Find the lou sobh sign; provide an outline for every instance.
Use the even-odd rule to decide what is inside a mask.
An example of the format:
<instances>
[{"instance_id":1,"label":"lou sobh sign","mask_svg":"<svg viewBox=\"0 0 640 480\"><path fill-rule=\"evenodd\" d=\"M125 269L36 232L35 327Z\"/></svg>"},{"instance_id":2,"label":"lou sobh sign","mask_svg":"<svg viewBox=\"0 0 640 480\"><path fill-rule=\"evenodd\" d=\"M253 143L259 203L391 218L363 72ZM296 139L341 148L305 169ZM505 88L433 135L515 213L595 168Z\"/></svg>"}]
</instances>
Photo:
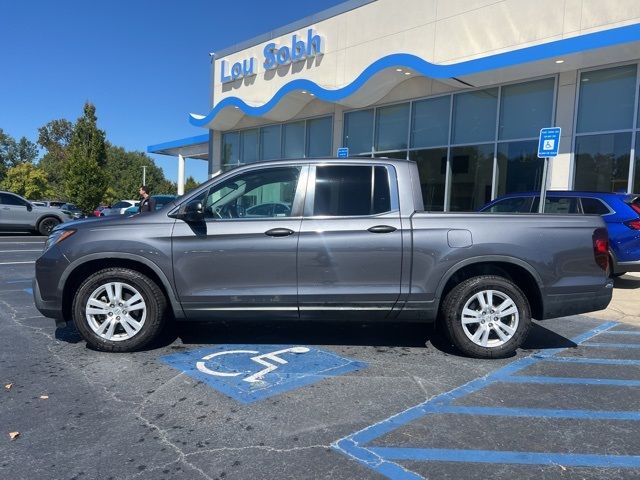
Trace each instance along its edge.
<instances>
[{"instance_id":1,"label":"lou sobh sign","mask_svg":"<svg viewBox=\"0 0 640 480\"><path fill-rule=\"evenodd\" d=\"M272 70L278 67L322 55L324 51L324 42L322 37L318 34L314 33L313 29L307 29L306 42L304 37L300 37L296 34L292 34L290 46L286 45L279 46L274 42L266 44L263 51L263 67L267 70ZM220 79L221 83L228 83L239 79L256 75L256 65L258 60L254 57L250 57L241 61L236 62L229 66L229 62L222 59Z\"/></svg>"}]
</instances>

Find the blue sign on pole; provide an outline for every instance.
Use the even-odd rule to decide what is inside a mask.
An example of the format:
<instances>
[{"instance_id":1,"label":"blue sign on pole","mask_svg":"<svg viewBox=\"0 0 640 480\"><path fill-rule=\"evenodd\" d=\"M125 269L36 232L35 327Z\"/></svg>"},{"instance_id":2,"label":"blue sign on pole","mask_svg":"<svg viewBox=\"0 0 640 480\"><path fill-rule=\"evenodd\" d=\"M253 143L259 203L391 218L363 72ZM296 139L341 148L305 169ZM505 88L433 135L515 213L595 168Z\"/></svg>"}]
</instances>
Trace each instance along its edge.
<instances>
[{"instance_id":1,"label":"blue sign on pole","mask_svg":"<svg viewBox=\"0 0 640 480\"><path fill-rule=\"evenodd\" d=\"M348 147L341 147L337 149L337 157L340 158L347 158L349 155L349 151Z\"/></svg>"},{"instance_id":2,"label":"blue sign on pole","mask_svg":"<svg viewBox=\"0 0 640 480\"><path fill-rule=\"evenodd\" d=\"M541 158L554 157L558 155L561 132L561 127L553 127L551 128L542 128L540 132L537 157Z\"/></svg>"}]
</instances>

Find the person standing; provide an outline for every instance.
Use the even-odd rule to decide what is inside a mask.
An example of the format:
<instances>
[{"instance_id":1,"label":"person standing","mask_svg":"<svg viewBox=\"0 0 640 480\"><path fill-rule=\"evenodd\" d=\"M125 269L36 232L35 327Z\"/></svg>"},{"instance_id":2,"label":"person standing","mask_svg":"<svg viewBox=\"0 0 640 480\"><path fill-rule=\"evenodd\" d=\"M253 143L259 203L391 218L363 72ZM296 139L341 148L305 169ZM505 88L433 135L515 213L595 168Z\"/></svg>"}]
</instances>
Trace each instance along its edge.
<instances>
[{"instance_id":1,"label":"person standing","mask_svg":"<svg viewBox=\"0 0 640 480\"><path fill-rule=\"evenodd\" d=\"M141 199L139 207L139 213L149 213L155 211L156 204L155 199L152 198L149 193L149 188L144 185L140 187L139 192Z\"/></svg>"}]
</instances>

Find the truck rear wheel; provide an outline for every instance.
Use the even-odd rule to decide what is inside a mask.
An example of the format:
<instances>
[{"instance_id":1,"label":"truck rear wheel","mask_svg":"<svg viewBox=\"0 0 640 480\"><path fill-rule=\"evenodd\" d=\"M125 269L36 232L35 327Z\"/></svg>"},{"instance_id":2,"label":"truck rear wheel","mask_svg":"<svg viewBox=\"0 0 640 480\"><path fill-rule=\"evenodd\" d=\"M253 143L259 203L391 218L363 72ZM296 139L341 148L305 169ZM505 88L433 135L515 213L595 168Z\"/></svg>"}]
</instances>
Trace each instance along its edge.
<instances>
[{"instance_id":1,"label":"truck rear wheel","mask_svg":"<svg viewBox=\"0 0 640 480\"><path fill-rule=\"evenodd\" d=\"M466 355L479 358L498 358L509 356L524 342L531 325L531 313L529 303L521 290L512 282L504 277L489 275L484 275L467 279L456 286L448 293L443 302L441 311L446 333L453 344Z\"/></svg>"},{"instance_id":2,"label":"truck rear wheel","mask_svg":"<svg viewBox=\"0 0 640 480\"><path fill-rule=\"evenodd\" d=\"M74 297L73 306L73 319L77 329L89 345L98 350L104 351L125 352L139 350L157 338L165 323L167 302L163 292L153 280L134 270L123 268L107 268L92 275L82 282Z\"/></svg>"}]
</instances>

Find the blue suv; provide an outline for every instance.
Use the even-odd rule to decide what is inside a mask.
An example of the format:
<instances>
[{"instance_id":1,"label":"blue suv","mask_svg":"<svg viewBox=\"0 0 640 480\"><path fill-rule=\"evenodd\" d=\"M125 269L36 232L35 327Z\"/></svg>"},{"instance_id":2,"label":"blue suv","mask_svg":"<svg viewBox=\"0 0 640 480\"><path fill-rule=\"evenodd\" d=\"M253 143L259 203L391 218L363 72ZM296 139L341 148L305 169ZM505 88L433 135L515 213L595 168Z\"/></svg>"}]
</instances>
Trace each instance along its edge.
<instances>
[{"instance_id":1,"label":"blue suv","mask_svg":"<svg viewBox=\"0 0 640 480\"><path fill-rule=\"evenodd\" d=\"M620 275L630 271L640 271L640 195L634 194L570 191L548 191L545 203L545 213L558 214L594 214L601 215L607 226L610 242L610 254L613 275ZM537 213L539 206L539 192L527 192L506 195L498 198L482 207L479 212L504 213Z\"/></svg>"}]
</instances>

